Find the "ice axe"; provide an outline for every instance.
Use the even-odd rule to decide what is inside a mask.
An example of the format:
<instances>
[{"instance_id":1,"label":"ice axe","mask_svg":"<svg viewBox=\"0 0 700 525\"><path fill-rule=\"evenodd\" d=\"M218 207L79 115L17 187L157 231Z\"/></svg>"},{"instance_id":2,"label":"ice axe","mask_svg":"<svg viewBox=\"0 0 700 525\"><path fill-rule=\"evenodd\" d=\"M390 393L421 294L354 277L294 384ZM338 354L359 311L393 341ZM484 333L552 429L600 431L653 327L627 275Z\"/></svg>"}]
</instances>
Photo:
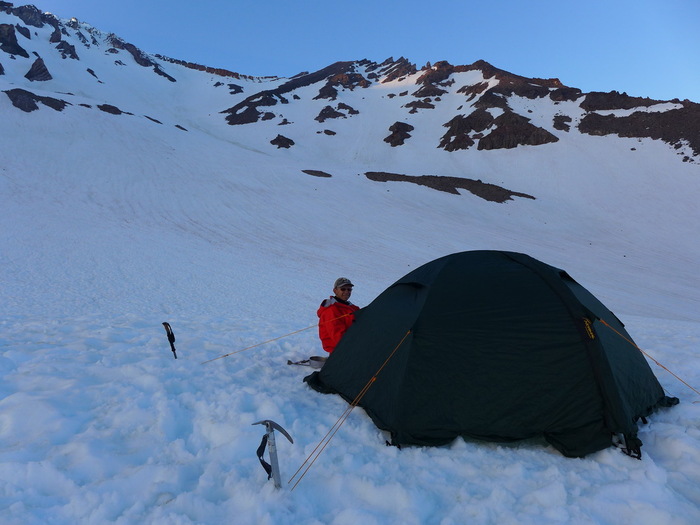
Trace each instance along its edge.
<instances>
[{"instance_id":1,"label":"ice axe","mask_svg":"<svg viewBox=\"0 0 700 525\"><path fill-rule=\"evenodd\" d=\"M255 425L264 424L266 428L266 433L263 437L260 445L257 450L258 459L268 475L268 479L273 478L275 488L281 488L281 480L274 431L277 430L281 433L293 444L293 439L282 426L271 420L263 420L252 424ZM263 458L266 446L269 450L270 464L266 463Z\"/></svg>"},{"instance_id":2,"label":"ice axe","mask_svg":"<svg viewBox=\"0 0 700 525\"><path fill-rule=\"evenodd\" d=\"M166 322L162 323L165 328L169 343L175 359L177 359L176 349L174 345L175 339L175 337L170 325Z\"/></svg>"}]
</instances>

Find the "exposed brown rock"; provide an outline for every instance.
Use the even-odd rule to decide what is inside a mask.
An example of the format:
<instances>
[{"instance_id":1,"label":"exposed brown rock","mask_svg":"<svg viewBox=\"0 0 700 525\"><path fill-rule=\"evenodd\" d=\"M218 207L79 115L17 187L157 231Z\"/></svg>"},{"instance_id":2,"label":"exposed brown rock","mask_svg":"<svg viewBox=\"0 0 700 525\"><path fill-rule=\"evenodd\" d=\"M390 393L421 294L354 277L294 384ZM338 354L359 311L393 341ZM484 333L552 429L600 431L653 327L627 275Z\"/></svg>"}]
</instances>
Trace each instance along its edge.
<instances>
[{"instance_id":1,"label":"exposed brown rock","mask_svg":"<svg viewBox=\"0 0 700 525\"><path fill-rule=\"evenodd\" d=\"M564 87L560 80L556 78L543 79L523 77L495 67L489 63L483 60L479 60L468 66L460 66L455 70L460 71L467 71L480 70L484 74L484 78L489 78L494 77L500 81L500 84L510 85L533 84L550 88L557 88Z\"/></svg>"},{"instance_id":2,"label":"exposed brown rock","mask_svg":"<svg viewBox=\"0 0 700 525\"><path fill-rule=\"evenodd\" d=\"M60 30L58 26L56 26L50 36L49 41L51 43L55 43L53 44L59 43L62 39L62 35Z\"/></svg>"},{"instance_id":3,"label":"exposed brown rock","mask_svg":"<svg viewBox=\"0 0 700 525\"><path fill-rule=\"evenodd\" d=\"M342 72L329 77L326 84L319 90L319 94L313 99L321 99L325 98L335 100L337 96L338 92L336 87L339 86L353 91L355 87L360 87L365 88L370 86L371 82L366 79L360 74L352 72Z\"/></svg>"},{"instance_id":4,"label":"exposed brown rock","mask_svg":"<svg viewBox=\"0 0 700 525\"><path fill-rule=\"evenodd\" d=\"M346 115L336 110L330 106L325 106L315 118L315 120L321 123L328 119L342 118L346 118Z\"/></svg>"},{"instance_id":5,"label":"exposed brown rock","mask_svg":"<svg viewBox=\"0 0 700 525\"><path fill-rule=\"evenodd\" d=\"M204 66L199 64L176 59L175 59L158 54L155 55L158 59L176 64L181 65L190 69L201 71L218 76L238 78L253 78L252 76L244 75L221 68L215 68ZM261 77L264 78L275 78L273 77Z\"/></svg>"},{"instance_id":6,"label":"exposed brown rock","mask_svg":"<svg viewBox=\"0 0 700 525\"><path fill-rule=\"evenodd\" d=\"M291 79L277 88L272 90L265 90L254 94L232 107L221 112L228 115L225 120L231 125L236 125L245 124L257 121L257 116L261 114L257 109L258 106L263 105L260 100L268 96L276 103L276 99L287 93L299 88L308 86L340 73L349 72L353 72L354 62L337 62L312 74L302 74ZM255 116L254 120L251 119Z\"/></svg>"},{"instance_id":7,"label":"exposed brown rock","mask_svg":"<svg viewBox=\"0 0 700 525\"><path fill-rule=\"evenodd\" d=\"M108 41L113 47L113 48L125 50L133 57L136 63L143 67L153 67L153 71L157 74L167 79L172 82L176 82L175 78L169 75L161 69L160 65L155 62L138 48L132 44L124 41L113 34L109 34Z\"/></svg>"},{"instance_id":8,"label":"exposed brown rock","mask_svg":"<svg viewBox=\"0 0 700 525\"><path fill-rule=\"evenodd\" d=\"M570 116L562 115L555 115L553 121L553 127L558 130L565 131L570 131L570 123L572 122L572 118Z\"/></svg>"},{"instance_id":9,"label":"exposed brown rock","mask_svg":"<svg viewBox=\"0 0 700 525\"><path fill-rule=\"evenodd\" d=\"M18 32L27 39L31 39L31 35L30 31L27 27L18 25L16 26L15 27L17 32Z\"/></svg>"},{"instance_id":10,"label":"exposed brown rock","mask_svg":"<svg viewBox=\"0 0 700 525\"><path fill-rule=\"evenodd\" d=\"M347 104L341 102L337 105L338 110L348 111L348 114L354 115L359 114L359 111L355 109Z\"/></svg>"},{"instance_id":11,"label":"exposed brown rock","mask_svg":"<svg viewBox=\"0 0 700 525\"><path fill-rule=\"evenodd\" d=\"M616 91L606 92L589 92L579 106L587 111L611 110L620 109L631 109L639 107L648 107L662 102L648 98L634 97L629 96L625 93L620 93Z\"/></svg>"},{"instance_id":12,"label":"exposed brown rock","mask_svg":"<svg viewBox=\"0 0 700 525\"><path fill-rule=\"evenodd\" d=\"M124 112L119 109L118 107L108 104L102 104L97 106L100 110L110 114L116 115L120 115L124 113Z\"/></svg>"},{"instance_id":13,"label":"exposed brown rock","mask_svg":"<svg viewBox=\"0 0 700 525\"><path fill-rule=\"evenodd\" d=\"M25 58L29 58L29 53L18 44L16 33L15 26L10 24L0 24L0 50L11 55L21 56Z\"/></svg>"},{"instance_id":14,"label":"exposed brown rock","mask_svg":"<svg viewBox=\"0 0 700 525\"><path fill-rule=\"evenodd\" d=\"M446 93L448 91L437 86L430 84L426 84L428 85L424 85L413 93L412 95L419 98L428 97L438 97Z\"/></svg>"},{"instance_id":15,"label":"exposed brown rock","mask_svg":"<svg viewBox=\"0 0 700 525\"><path fill-rule=\"evenodd\" d=\"M306 170L302 170L302 172L312 176L324 178L328 178L332 177L332 175L323 171L317 170L312 170L304 169Z\"/></svg>"},{"instance_id":16,"label":"exposed brown rock","mask_svg":"<svg viewBox=\"0 0 700 525\"><path fill-rule=\"evenodd\" d=\"M548 143L557 142L559 139L548 131L531 124L527 118L512 112L505 112L494 120L495 128L487 135L480 139L477 148L478 150L511 149L521 145L540 145Z\"/></svg>"},{"instance_id":17,"label":"exposed brown rock","mask_svg":"<svg viewBox=\"0 0 700 525\"><path fill-rule=\"evenodd\" d=\"M580 89L567 87L560 87L562 88L552 89L549 95L550 99L556 102L569 101L575 101L583 95Z\"/></svg>"},{"instance_id":18,"label":"exposed brown rock","mask_svg":"<svg viewBox=\"0 0 700 525\"><path fill-rule=\"evenodd\" d=\"M535 199L535 197L527 194L515 192L496 185L485 183L479 180L446 176L425 175L419 176L413 176L382 172L366 172L365 175L368 179L379 182L400 181L408 182L416 184L452 194L459 195L458 189L464 189L485 200L499 203L503 203L516 197Z\"/></svg>"},{"instance_id":19,"label":"exposed brown rock","mask_svg":"<svg viewBox=\"0 0 700 525\"><path fill-rule=\"evenodd\" d=\"M418 109L434 109L435 105L431 103L431 98L425 98L427 99L412 101L406 104L405 107L411 108L410 113L417 113Z\"/></svg>"},{"instance_id":20,"label":"exposed brown rock","mask_svg":"<svg viewBox=\"0 0 700 525\"><path fill-rule=\"evenodd\" d=\"M508 102L507 97L490 89L489 89L474 103L474 107L483 109L494 108L500 108L506 110L510 109Z\"/></svg>"},{"instance_id":21,"label":"exposed brown rock","mask_svg":"<svg viewBox=\"0 0 700 525\"><path fill-rule=\"evenodd\" d=\"M466 116L458 115L444 125L448 130L441 139L439 146L447 151L454 151L462 149L467 149L475 144L473 133L474 134L485 130L494 123L494 118L491 113L483 109L479 108Z\"/></svg>"},{"instance_id":22,"label":"exposed brown rock","mask_svg":"<svg viewBox=\"0 0 700 525\"><path fill-rule=\"evenodd\" d=\"M399 146L404 144L405 140L411 137L410 133L415 127L404 122L396 122L389 127L389 131L392 133L383 140L388 143L393 147Z\"/></svg>"},{"instance_id":23,"label":"exposed brown rock","mask_svg":"<svg viewBox=\"0 0 700 525\"><path fill-rule=\"evenodd\" d=\"M446 61L439 61L429 68L416 80L416 84L433 85L443 82L448 79L453 72L461 70L460 68L457 68Z\"/></svg>"},{"instance_id":24,"label":"exposed brown rock","mask_svg":"<svg viewBox=\"0 0 700 525\"><path fill-rule=\"evenodd\" d=\"M61 53L63 59L69 58L79 60L79 58L77 54L74 46L65 41L61 40L56 47Z\"/></svg>"},{"instance_id":25,"label":"exposed brown rock","mask_svg":"<svg viewBox=\"0 0 700 525\"><path fill-rule=\"evenodd\" d=\"M46 67L44 62L42 58L37 58L32 65L30 69L25 76L28 80L33 81L47 81L53 78Z\"/></svg>"},{"instance_id":26,"label":"exposed brown rock","mask_svg":"<svg viewBox=\"0 0 700 525\"><path fill-rule=\"evenodd\" d=\"M684 101L681 108L660 112L647 112L637 111L628 116L620 117L612 115L601 115L597 113L589 113L580 122L578 128L581 132L593 135L601 135L615 134L621 137L657 139L679 147L685 142L692 150L695 156L700 155L700 104Z\"/></svg>"},{"instance_id":27,"label":"exposed brown rock","mask_svg":"<svg viewBox=\"0 0 700 525\"><path fill-rule=\"evenodd\" d=\"M384 83L414 74L417 70L414 64L413 64L403 57L401 57L395 61L391 57L377 67L385 76Z\"/></svg>"},{"instance_id":28,"label":"exposed brown rock","mask_svg":"<svg viewBox=\"0 0 700 525\"><path fill-rule=\"evenodd\" d=\"M476 84L470 85L466 85L458 89L456 93L462 93L468 96L468 100L472 100L481 93L488 88L488 83L484 82L481 82Z\"/></svg>"},{"instance_id":29,"label":"exposed brown rock","mask_svg":"<svg viewBox=\"0 0 700 525\"><path fill-rule=\"evenodd\" d=\"M137 64L141 65L143 67L148 67L158 65L150 59L150 58L134 45L126 42L119 38L113 34L108 35L108 41L113 48L125 50L131 54Z\"/></svg>"},{"instance_id":30,"label":"exposed brown rock","mask_svg":"<svg viewBox=\"0 0 700 525\"><path fill-rule=\"evenodd\" d=\"M14 106L23 111L30 112L39 109L37 102L39 102L57 111L62 111L69 103L63 100L35 95L35 94L20 88L16 88L10 90L4 91Z\"/></svg>"},{"instance_id":31,"label":"exposed brown rock","mask_svg":"<svg viewBox=\"0 0 700 525\"><path fill-rule=\"evenodd\" d=\"M43 27L45 18L41 11L32 5L24 5L12 9L12 13L19 18L24 24L39 28Z\"/></svg>"},{"instance_id":32,"label":"exposed brown rock","mask_svg":"<svg viewBox=\"0 0 700 525\"><path fill-rule=\"evenodd\" d=\"M279 148L289 148L296 143L291 139L278 134L274 139L269 142L273 145L275 145Z\"/></svg>"}]
</instances>

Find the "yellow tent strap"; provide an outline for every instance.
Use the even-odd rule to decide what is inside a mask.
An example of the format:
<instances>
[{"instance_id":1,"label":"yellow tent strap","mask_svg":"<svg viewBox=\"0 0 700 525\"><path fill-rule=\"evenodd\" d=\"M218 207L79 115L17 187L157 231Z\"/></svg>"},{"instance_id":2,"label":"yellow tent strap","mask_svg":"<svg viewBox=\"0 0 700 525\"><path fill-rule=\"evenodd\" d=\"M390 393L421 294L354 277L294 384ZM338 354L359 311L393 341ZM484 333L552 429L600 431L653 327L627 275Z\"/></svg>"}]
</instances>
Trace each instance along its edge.
<instances>
[{"instance_id":1,"label":"yellow tent strap","mask_svg":"<svg viewBox=\"0 0 700 525\"><path fill-rule=\"evenodd\" d=\"M308 472L326 447L345 421L346 421L352 411L359 403L372 385L376 381L377 377L386 366L412 331L408 330L401 340L396 346L384 362L353 400L340 417L305 460L290 479L288 483L292 482L306 464L309 463L304 471L290 490L294 490L299 483Z\"/></svg>"},{"instance_id":2,"label":"yellow tent strap","mask_svg":"<svg viewBox=\"0 0 700 525\"><path fill-rule=\"evenodd\" d=\"M631 340L626 337L613 327L604 320L600 319L601 323L605 325L622 338L640 351L644 355L654 362L658 366L662 368L682 383L692 390L697 394L700 395L700 392L685 381L653 357L643 350Z\"/></svg>"}]
</instances>

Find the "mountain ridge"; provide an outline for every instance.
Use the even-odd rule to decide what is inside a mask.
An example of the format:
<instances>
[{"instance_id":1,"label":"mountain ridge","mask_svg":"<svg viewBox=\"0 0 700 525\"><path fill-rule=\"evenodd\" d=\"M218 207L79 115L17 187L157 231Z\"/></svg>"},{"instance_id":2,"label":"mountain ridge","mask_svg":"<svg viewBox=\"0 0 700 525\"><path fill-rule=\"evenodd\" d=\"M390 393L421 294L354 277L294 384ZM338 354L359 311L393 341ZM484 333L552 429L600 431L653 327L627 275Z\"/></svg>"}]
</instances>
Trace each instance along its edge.
<instances>
[{"instance_id":1,"label":"mountain ridge","mask_svg":"<svg viewBox=\"0 0 700 525\"><path fill-rule=\"evenodd\" d=\"M395 148L411 145L409 128L429 125L432 146L453 153L471 149L497 150L546 145L558 142L564 134L578 133L587 135L659 140L667 144L686 162L697 163L700 159L700 105L687 100L663 101L631 96L616 91L583 93L579 88L566 86L558 79L529 78L508 72L481 60L469 65L454 65L441 61L418 68L403 56L396 60L391 57L380 63L367 60L337 62L314 72L304 72L290 78L274 77L255 77L147 53L111 33L106 34L75 19L63 21L30 5L15 7L10 2L0 2L0 12L19 21L0 25L0 74L9 78L15 89L2 89L16 107L24 111L38 109L27 100L42 101L55 109L74 104L63 93L73 93L70 73L56 70L66 69L66 61L81 62L81 55L89 55L97 66L84 68L80 75L90 74L97 83L108 82L100 76L110 63L118 69L127 67L130 61L175 85L183 76L180 67L219 79L208 84L211 91L229 87L230 103L215 109L232 126L280 125L286 128L255 147L293 148L309 140L308 129L300 131L300 117L288 118L288 111L298 114L294 106L303 106L303 119L312 119L325 126L315 133L337 141L339 121L356 117L364 112L351 95L361 92L383 106L387 119L374 118L369 125L386 131L381 140ZM138 114L138 108L121 107L118 100L102 100L96 107L109 107L114 114ZM23 80L7 69L9 61L25 63ZM42 93L45 84L60 76L61 92L54 88L54 94ZM549 113L555 112L548 121L533 122L533 112ZM426 119L425 114L438 108L446 108L444 116ZM161 86L155 85L143 98L157 98ZM61 57L61 62L46 63L52 53ZM161 122L168 120L157 114L149 114L148 118ZM90 91L89 96L99 99L98 90ZM187 123L175 123L181 129L188 129ZM74 82L80 69L73 67ZM184 97L188 98L187 88L180 88Z\"/></svg>"}]
</instances>

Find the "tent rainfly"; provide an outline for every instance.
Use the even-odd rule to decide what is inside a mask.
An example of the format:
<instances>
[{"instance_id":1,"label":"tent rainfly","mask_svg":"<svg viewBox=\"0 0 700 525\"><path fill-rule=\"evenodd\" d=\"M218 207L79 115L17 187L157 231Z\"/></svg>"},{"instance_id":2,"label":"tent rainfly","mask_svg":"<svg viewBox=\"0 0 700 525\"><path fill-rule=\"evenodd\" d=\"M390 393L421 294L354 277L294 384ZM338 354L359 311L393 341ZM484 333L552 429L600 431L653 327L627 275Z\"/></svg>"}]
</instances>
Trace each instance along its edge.
<instances>
[{"instance_id":1,"label":"tent rainfly","mask_svg":"<svg viewBox=\"0 0 700 525\"><path fill-rule=\"evenodd\" d=\"M355 321L322 368L304 379L315 391L339 394L349 402L356 400L380 429L390 432L392 445L442 446L459 437L505 442L541 436L566 457L580 457L608 447L618 440L629 455L641 457L637 423L658 408L676 405L679 399L667 397L645 359L620 320L594 296L563 271L524 254L501 251L474 251L451 254L428 263L402 277L356 314Z\"/></svg>"}]
</instances>

